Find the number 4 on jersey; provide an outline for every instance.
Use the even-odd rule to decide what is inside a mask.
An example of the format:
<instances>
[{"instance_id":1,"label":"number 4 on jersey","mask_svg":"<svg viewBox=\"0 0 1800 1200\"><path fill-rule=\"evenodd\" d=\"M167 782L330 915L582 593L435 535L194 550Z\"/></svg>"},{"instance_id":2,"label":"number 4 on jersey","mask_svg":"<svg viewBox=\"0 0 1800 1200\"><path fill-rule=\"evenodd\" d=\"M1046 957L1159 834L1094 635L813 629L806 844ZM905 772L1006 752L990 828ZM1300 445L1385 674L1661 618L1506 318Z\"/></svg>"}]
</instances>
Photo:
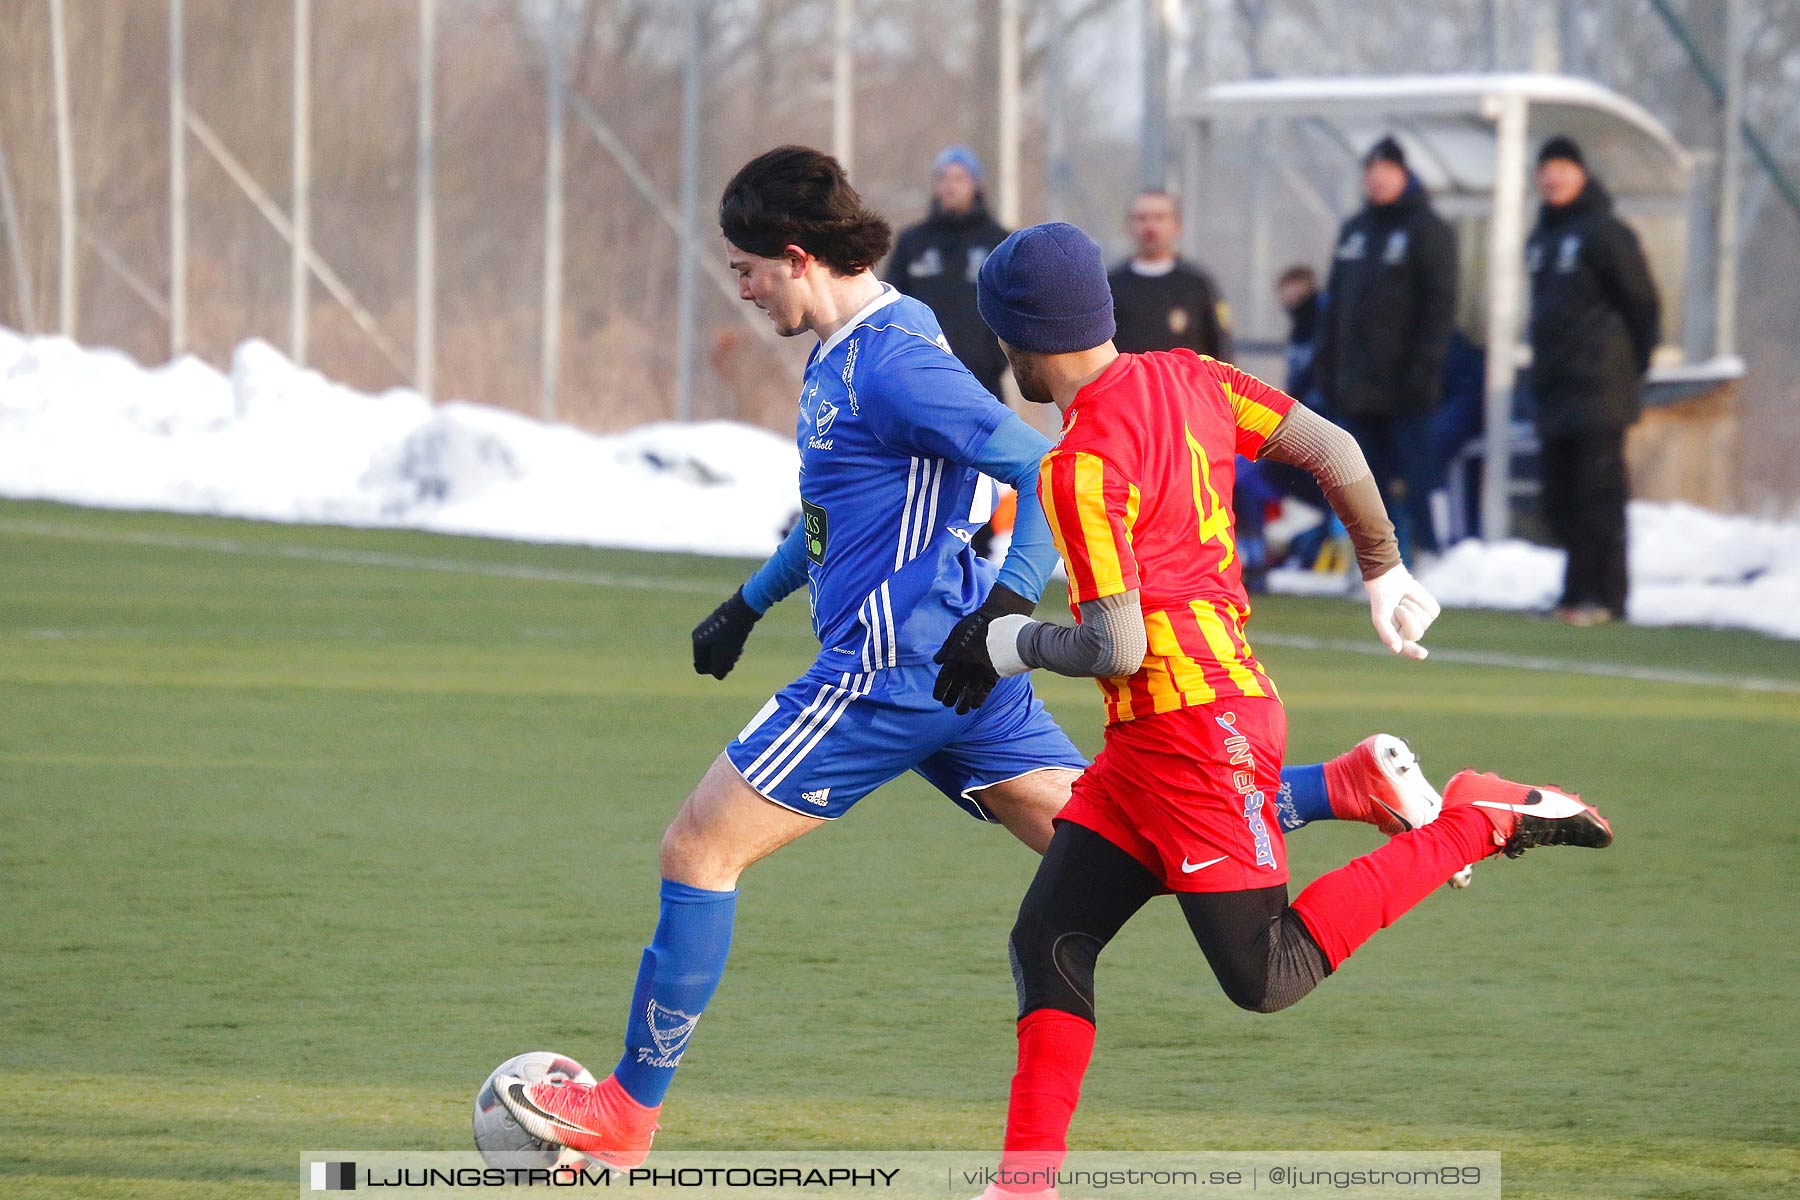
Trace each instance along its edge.
<instances>
[{"instance_id":1,"label":"number 4 on jersey","mask_svg":"<svg viewBox=\"0 0 1800 1200\"><path fill-rule=\"evenodd\" d=\"M1229 508L1222 504L1210 478L1210 469L1206 452L1188 427L1183 426L1192 464L1192 485L1198 520L1198 533L1201 542L1218 541L1222 549L1218 570L1223 571L1234 561L1235 549L1232 533L1232 514Z\"/></svg>"}]
</instances>

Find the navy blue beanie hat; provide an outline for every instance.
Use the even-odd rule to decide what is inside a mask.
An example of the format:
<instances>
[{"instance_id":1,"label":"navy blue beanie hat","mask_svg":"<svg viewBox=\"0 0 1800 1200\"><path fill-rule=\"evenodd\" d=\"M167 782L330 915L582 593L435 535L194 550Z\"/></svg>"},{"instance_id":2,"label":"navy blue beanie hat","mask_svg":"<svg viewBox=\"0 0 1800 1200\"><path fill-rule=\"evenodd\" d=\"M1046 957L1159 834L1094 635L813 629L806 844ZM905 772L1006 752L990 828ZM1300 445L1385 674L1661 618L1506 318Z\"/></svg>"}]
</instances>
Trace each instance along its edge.
<instances>
[{"instance_id":1,"label":"navy blue beanie hat","mask_svg":"<svg viewBox=\"0 0 1800 1200\"><path fill-rule=\"evenodd\" d=\"M1050 354L1075 352L1098 346L1112 339L1116 331L1112 296L1100 247L1077 226L1056 222L1032 226L1010 234L986 259L979 273L977 303L983 320L999 339L1023 351Z\"/></svg>"}]
</instances>

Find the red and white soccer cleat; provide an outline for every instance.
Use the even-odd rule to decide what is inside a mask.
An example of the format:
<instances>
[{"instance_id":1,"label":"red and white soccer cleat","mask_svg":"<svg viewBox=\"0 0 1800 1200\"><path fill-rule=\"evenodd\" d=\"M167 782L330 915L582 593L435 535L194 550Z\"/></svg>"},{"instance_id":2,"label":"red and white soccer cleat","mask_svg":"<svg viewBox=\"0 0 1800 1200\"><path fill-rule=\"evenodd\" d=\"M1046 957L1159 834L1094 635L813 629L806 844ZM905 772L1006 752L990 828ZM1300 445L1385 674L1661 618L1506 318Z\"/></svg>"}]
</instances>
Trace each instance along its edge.
<instances>
[{"instance_id":1,"label":"red and white soccer cleat","mask_svg":"<svg viewBox=\"0 0 1800 1200\"><path fill-rule=\"evenodd\" d=\"M1374 734L1327 764L1330 800L1337 819L1354 820L1375 825L1390 837L1433 821L1445 803L1426 777L1407 741L1393 734ZM1463 889L1472 883L1472 865L1460 869L1447 882L1452 888Z\"/></svg>"},{"instance_id":2,"label":"red and white soccer cleat","mask_svg":"<svg viewBox=\"0 0 1800 1200\"><path fill-rule=\"evenodd\" d=\"M1479 809L1493 825L1493 842L1508 857L1517 857L1538 846L1564 845L1604 848L1614 840L1610 824L1596 809L1575 795L1505 780L1494 774L1464 770L1447 783L1443 796L1445 806L1470 805Z\"/></svg>"},{"instance_id":3,"label":"red and white soccer cleat","mask_svg":"<svg viewBox=\"0 0 1800 1200\"><path fill-rule=\"evenodd\" d=\"M612 1166L628 1168L640 1165L649 1154L661 1106L647 1107L634 1100L611 1074L595 1085L558 1077L531 1084L516 1076L505 1075L495 1079L495 1089L504 1104L525 1130L543 1140L555 1142Z\"/></svg>"},{"instance_id":4,"label":"red and white soccer cleat","mask_svg":"<svg viewBox=\"0 0 1800 1200\"><path fill-rule=\"evenodd\" d=\"M1415 754L1401 737L1383 733L1370 736L1327 764L1330 803L1336 818L1373 824L1390 837L1434 821L1442 807L1442 799L1423 774Z\"/></svg>"}]
</instances>

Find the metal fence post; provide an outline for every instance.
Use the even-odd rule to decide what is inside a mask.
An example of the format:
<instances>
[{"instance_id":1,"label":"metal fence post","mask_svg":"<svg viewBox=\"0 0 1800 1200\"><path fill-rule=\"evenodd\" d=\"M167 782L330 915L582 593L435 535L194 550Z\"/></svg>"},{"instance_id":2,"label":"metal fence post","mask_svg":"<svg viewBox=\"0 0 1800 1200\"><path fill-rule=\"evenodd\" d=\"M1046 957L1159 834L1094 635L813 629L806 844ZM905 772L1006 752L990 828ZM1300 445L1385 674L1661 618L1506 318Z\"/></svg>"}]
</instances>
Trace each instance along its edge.
<instances>
[{"instance_id":1,"label":"metal fence post","mask_svg":"<svg viewBox=\"0 0 1800 1200\"><path fill-rule=\"evenodd\" d=\"M1067 87L1068 59L1067 16L1064 0L1051 0L1044 70L1045 104L1045 135L1047 214L1051 221L1068 220L1072 172L1068 156Z\"/></svg>"},{"instance_id":2,"label":"metal fence post","mask_svg":"<svg viewBox=\"0 0 1800 1200\"><path fill-rule=\"evenodd\" d=\"M852 38L854 0L836 0L834 20L833 67L833 153L847 174L853 173L854 130L854 65Z\"/></svg>"},{"instance_id":3,"label":"metal fence post","mask_svg":"<svg viewBox=\"0 0 1800 1200\"><path fill-rule=\"evenodd\" d=\"M1144 38L1143 63L1143 106L1141 136L1141 187L1147 190L1162 190L1167 184L1168 124L1168 14L1164 0L1143 0L1141 11Z\"/></svg>"},{"instance_id":4,"label":"metal fence post","mask_svg":"<svg viewBox=\"0 0 1800 1200\"><path fill-rule=\"evenodd\" d=\"M419 83L418 87L415 240L415 345L414 386L428 400L432 399L435 358L435 221L434 184L435 0L419 0Z\"/></svg>"},{"instance_id":5,"label":"metal fence post","mask_svg":"<svg viewBox=\"0 0 1800 1200\"><path fill-rule=\"evenodd\" d=\"M1020 155L1020 15L1019 0L1000 0L999 33L998 160L998 222L1010 229L1017 228L1021 218Z\"/></svg>"},{"instance_id":6,"label":"metal fence post","mask_svg":"<svg viewBox=\"0 0 1800 1200\"><path fill-rule=\"evenodd\" d=\"M1722 141L1719 168L1717 211L1714 354L1722 357L1736 353L1739 216L1743 136L1741 127L1744 84L1744 25L1742 0L1726 0L1724 61L1725 81L1722 111Z\"/></svg>"},{"instance_id":7,"label":"metal fence post","mask_svg":"<svg viewBox=\"0 0 1800 1200\"><path fill-rule=\"evenodd\" d=\"M1523 260L1527 117L1524 97L1513 93L1498 98L1493 204L1489 232L1489 309L1487 319L1485 462L1481 490L1482 538L1496 540L1506 537L1509 522L1513 393L1516 373L1516 351L1524 287Z\"/></svg>"},{"instance_id":8,"label":"metal fence post","mask_svg":"<svg viewBox=\"0 0 1800 1200\"><path fill-rule=\"evenodd\" d=\"M77 334L78 302L77 289L78 267L78 237L69 95L66 28L64 0L49 0L51 34L59 203L60 257L59 270L59 329L63 336L73 339Z\"/></svg>"},{"instance_id":9,"label":"metal fence post","mask_svg":"<svg viewBox=\"0 0 1800 1200\"><path fill-rule=\"evenodd\" d=\"M696 350L697 296L696 284L700 118L700 78L702 41L701 0L685 0L684 9L686 28L681 120L680 231L678 241L676 360L676 420L689 421L694 418L694 359Z\"/></svg>"},{"instance_id":10,"label":"metal fence post","mask_svg":"<svg viewBox=\"0 0 1800 1200\"><path fill-rule=\"evenodd\" d=\"M187 239L186 112L184 86L184 25L183 0L169 0L169 100L170 210L169 345L171 358L181 355L186 349L187 331Z\"/></svg>"},{"instance_id":11,"label":"metal fence post","mask_svg":"<svg viewBox=\"0 0 1800 1200\"><path fill-rule=\"evenodd\" d=\"M0 143L0 223L4 228L21 326L25 333L37 333L37 323L30 275L24 258L22 237L19 228L19 214L6 160L4 145Z\"/></svg>"},{"instance_id":12,"label":"metal fence post","mask_svg":"<svg viewBox=\"0 0 1800 1200\"><path fill-rule=\"evenodd\" d=\"M290 261L290 338L291 358L296 366L304 366L307 358L308 312L308 252L310 244L310 79L311 0L294 0L291 160L292 164L292 239Z\"/></svg>"},{"instance_id":13,"label":"metal fence post","mask_svg":"<svg viewBox=\"0 0 1800 1200\"><path fill-rule=\"evenodd\" d=\"M564 69L565 0L553 0L547 47L545 225L540 375L541 387L541 417L547 421L556 419L563 274L563 204L565 88Z\"/></svg>"}]
</instances>

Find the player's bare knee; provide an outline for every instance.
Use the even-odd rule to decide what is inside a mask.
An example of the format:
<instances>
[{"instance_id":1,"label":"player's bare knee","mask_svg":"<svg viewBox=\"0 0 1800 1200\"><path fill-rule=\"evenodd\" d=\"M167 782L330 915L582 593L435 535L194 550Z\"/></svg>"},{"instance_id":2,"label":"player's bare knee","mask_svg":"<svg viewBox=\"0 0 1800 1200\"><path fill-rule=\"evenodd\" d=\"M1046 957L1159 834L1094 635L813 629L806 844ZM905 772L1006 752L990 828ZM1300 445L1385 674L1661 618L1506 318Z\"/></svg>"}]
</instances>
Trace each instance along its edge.
<instances>
[{"instance_id":1,"label":"player's bare knee","mask_svg":"<svg viewBox=\"0 0 1800 1200\"><path fill-rule=\"evenodd\" d=\"M695 876L707 874L705 840L684 809L666 829L660 846L659 863L663 878L699 886Z\"/></svg>"},{"instance_id":2,"label":"player's bare knee","mask_svg":"<svg viewBox=\"0 0 1800 1200\"><path fill-rule=\"evenodd\" d=\"M659 864L663 878L697 887L721 890L733 887L742 867L729 845L716 834L706 817L700 789L696 789L665 830L659 850Z\"/></svg>"}]
</instances>

